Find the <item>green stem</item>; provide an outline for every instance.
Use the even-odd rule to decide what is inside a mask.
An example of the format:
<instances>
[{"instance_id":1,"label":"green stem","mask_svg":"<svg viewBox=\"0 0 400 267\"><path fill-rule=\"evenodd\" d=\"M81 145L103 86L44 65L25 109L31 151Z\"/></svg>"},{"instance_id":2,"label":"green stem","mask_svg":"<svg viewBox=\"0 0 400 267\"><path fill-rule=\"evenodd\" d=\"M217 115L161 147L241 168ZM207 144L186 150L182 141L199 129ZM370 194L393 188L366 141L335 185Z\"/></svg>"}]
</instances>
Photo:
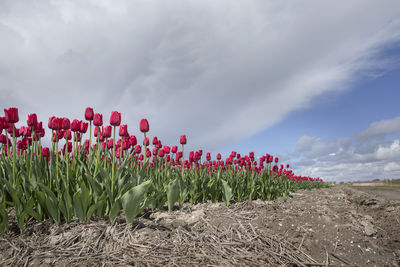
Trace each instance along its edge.
<instances>
[{"instance_id":1,"label":"green stem","mask_svg":"<svg viewBox=\"0 0 400 267\"><path fill-rule=\"evenodd\" d=\"M147 145L146 134L144 131L144 163L146 163L146 159L147 149Z\"/></svg>"},{"instance_id":2,"label":"green stem","mask_svg":"<svg viewBox=\"0 0 400 267\"><path fill-rule=\"evenodd\" d=\"M107 143L107 138L105 138L105 149L104 160L104 164L103 162L104 166L104 169L106 169L106 167L108 156L108 149L107 145L108 141Z\"/></svg>"},{"instance_id":3,"label":"green stem","mask_svg":"<svg viewBox=\"0 0 400 267\"><path fill-rule=\"evenodd\" d=\"M116 139L116 126L113 126L114 130L113 135L113 154L112 171L111 188L111 194L113 197L114 180L115 163L115 159L116 145L115 147L116 142L115 137Z\"/></svg>"},{"instance_id":4,"label":"green stem","mask_svg":"<svg viewBox=\"0 0 400 267\"><path fill-rule=\"evenodd\" d=\"M182 180L184 177L184 146L182 143L182 171L181 169L182 175Z\"/></svg>"},{"instance_id":5,"label":"green stem","mask_svg":"<svg viewBox=\"0 0 400 267\"><path fill-rule=\"evenodd\" d=\"M7 149L7 156L9 157L10 154L8 153L10 152L8 138L8 134L7 130L5 131L6 135Z\"/></svg>"},{"instance_id":6,"label":"green stem","mask_svg":"<svg viewBox=\"0 0 400 267\"><path fill-rule=\"evenodd\" d=\"M90 156L91 152L90 154L91 148L91 143L92 135L91 137L92 127L92 121L90 121L90 125L89 140L89 147L88 152L89 150L88 157L89 163L90 161Z\"/></svg>"},{"instance_id":7,"label":"green stem","mask_svg":"<svg viewBox=\"0 0 400 267\"><path fill-rule=\"evenodd\" d=\"M59 181L59 177L58 162L58 132L56 129L56 141L55 145L56 151L55 149L56 165L56 173L57 181Z\"/></svg>"},{"instance_id":8,"label":"green stem","mask_svg":"<svg viewBox=\"0 0 400 267\"><path fill-rule=\"evenodd\" d=\"M14 124L12 124L13 134L13 152L12 150L13 156L13 185L15 185L16 181L16 176L15 178L16 174L16 141L15 132L15 128Z\"/></svg>"},{"instance_id":9,"label":"green stem","mask_svg":"<svg viewBox=\"0 0 400 267\"><path fill-rule=\"evenodd\" d=\"M28 177L31 177L32 171L32 161L34 149L34 141L35 143L34 139L33 142L31 146L30 147L30 157L29 172ZM32 126L32 130L33 136L35 136L34 129Z\"/></svg>"}]
</instances>

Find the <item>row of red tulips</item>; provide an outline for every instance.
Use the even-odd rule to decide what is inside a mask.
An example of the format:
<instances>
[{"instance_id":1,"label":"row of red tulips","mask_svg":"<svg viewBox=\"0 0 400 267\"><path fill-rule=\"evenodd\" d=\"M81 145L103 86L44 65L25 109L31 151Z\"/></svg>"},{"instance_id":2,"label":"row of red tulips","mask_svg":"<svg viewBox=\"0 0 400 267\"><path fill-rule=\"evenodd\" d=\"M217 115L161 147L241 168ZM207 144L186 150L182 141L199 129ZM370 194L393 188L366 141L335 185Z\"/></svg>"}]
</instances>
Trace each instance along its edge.
<instances>
[{"instance_id":1,"label":"row of red tulips","mask_svg":"<svg viewBox=\"0 0 400 267\"><path fill-rule=\"evenodd\" d=\"M180 137L181 151L178 151L178 146L163 146L161 140L156 137L152 139L153 150L149 150L150 140L146 135L149 131L149 124L146 118L140 121L139 128L144 135L143 144L143 151L135 135L129 135L127 124L121 124L121 112L112 111L110 118L110 125L103 125L103 115L99 113L94 113L93 108L87 107L84 114L85 121L76 119L71 121L67 118L50 117L48 121L48 127L52 132L52 150L69 157L81 150L87 153L99 146L101 160L105 157L109 162L129 157L143 165L145 161L150 161L149 167L153 168L155 160L159 160L165 165L196 169L223 170L229 169L235 171L243 170L260 172L264 170L275 173L279 176L283 175L288 178L298 181L304 180L322 182L319 178L296 176L290 168L289 164L279 164L279 159L268 154L260 156L257 161L253 152L243 156L234 151L224 160L219 152L214 160L212 159L210 151L206 153L205 161L202 162L203 150L189 151L189 157L185 160L183 153L187 139L185 134ZM36 113L28 114L27 125L17 128L15 124L19 122L18 108L12 108L4 109L5 116L0 118L0 132L6 132L0 135L0 141L3 145L2 155L12 155L11 151L17 151L18 155L26 156L30 147L34 156L40 155L50 160L50 148L41 146L41 140L45 135L42 121L38 121ZM91 144L92 124L94 129L95 144ZM63 148L59 151L58 145L61 140L65 140ZM83 136L89 130L89 136L82 145ZM117 126L120 139L116 140ZM14 143L8 138L8 134L14 138ZM113 129L115 135L112 137Z\"/></svg>"}]
</instances>

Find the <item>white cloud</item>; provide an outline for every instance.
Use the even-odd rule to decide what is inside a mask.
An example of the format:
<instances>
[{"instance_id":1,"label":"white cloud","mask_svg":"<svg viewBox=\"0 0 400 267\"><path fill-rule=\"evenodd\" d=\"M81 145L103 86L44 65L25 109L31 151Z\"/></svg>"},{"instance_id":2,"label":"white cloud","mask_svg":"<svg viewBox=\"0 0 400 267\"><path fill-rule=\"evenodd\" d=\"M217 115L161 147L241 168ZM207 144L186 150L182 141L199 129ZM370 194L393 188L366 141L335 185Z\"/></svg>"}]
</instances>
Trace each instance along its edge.
<instances>
[{"instance_id":1,"label":"white cloud","mask_svg":"<svg viewBox=\"0 0 400 267\"><path fill-rule=\"evenodd\" d=\"M176 143L181 133L187 133L189 146L211 150L228 146L234 142L250 136L276 123L293 110L309 106L314 97L329 91L345 89L348 82L356 78L358 72L387 66L375 57L382 47L400 39L400 1L348 1L344 4L322 1L302 3L275 1L159 1L8 1L0 1L0 103L2 107L18 106L22 121L28 113L35 112L45 123L50 115L82 118L85 106L93 106L97 112L103 113L106 123L111 110L122 111L123 121L129 124L129 132L137 134L139 119L145 116L150 120L150 135L157 135L166 143ZM325 152L338 153L328 145L320 144L311 148L315 156Z\"/></svg>"},{"instance_id":2,"label":"white cloud","mask_svg":"<svg viewBox=\"0 0 400 267\"><path fill-rule=\"evenodd\" d=\"M366 139L370 138L383 136L394 133L399 132L400 132L400 117L396 117L396 118L386 120L382 120L377 122L372 123L368 128L358 134L359 139Z\"/></svg>"},{"instance_id":3,"label":"white cloud","mask_svg":"<svg viewBox=\"0 0 400 267\"><path fill-rule=\"evenodd\" d=\"M354 142L349 139L327 140L323 140L319 138L302 136L298 141L298 147L304 144L304 140L308 140L307 149L297 149L295 153L291 155L291 162L294 162L293 166L296 173L322 178L328 181L347 181L379 178L382 179L391 179L400 178L400 165L398 164L400 157L400 141L397 139L390 142L375 142L365 141L364 143ZM359 149L361 145L364 149Z\"/></svg>"}]
</instances>

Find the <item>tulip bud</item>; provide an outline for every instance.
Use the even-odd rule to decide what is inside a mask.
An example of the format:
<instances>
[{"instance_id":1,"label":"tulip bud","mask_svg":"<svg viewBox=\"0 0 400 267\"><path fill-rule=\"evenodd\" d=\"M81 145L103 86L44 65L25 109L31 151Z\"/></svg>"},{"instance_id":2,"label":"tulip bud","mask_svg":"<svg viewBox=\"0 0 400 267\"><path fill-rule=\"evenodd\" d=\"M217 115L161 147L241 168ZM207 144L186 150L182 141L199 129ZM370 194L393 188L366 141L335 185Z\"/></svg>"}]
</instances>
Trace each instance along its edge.
<instances>
[{"instance_id":1,"label":"tulip bud","mask_svg":"<svg viewBox=\"0 0 400 267\"><path fill-rule=\"evenodd\" d=\"M278 157L275 157L275 163L278 163L279 160Z\"/></svg>"},{"instance_id":2,"label":"tulip bud","mask_svg":"<svg viewBox=\"0 0 400 267\"><path fill-rule=\"evenodd\" d=\"M158 144L158 140L157 137L154 137L152 143L154 146Z\"/></svg>"},{"instance_id":3,"label":"tulip bud","mask_svg":"<svg viewBox=\"0 0 400 267\"><path fill-rule=\"evenodd\" d=\"M123 139L122 144L122 149L124 150L128 150L130 148L130 144L129 139Z\"/></svg>"},{"instance_id":4,"label":"tulip bud","mask_svg":"<svg viewBox=\"0 0 400 267\"><path fill-rule=\"evenodd\" d=\"M100 127L95 127L94 132L94 136L97 137L99 136L99 138L101 134L101 130Z\"/></svg>"},{"instance_id":5,"label":"tulip bud","mask_svg":"<svg viewBox=\"0 0 400 267\"><path fill-rule=\"evenodd\" d=\"M144 133L149 131L149 124L147 120L148 119L142 119L140 122L140 131Z\"/></svg>"},{"instance_id":6,"label":"tulip bud","mask_svg":"<svg viewBox=\"0 0 400 267\"><path fill-rule=\"evenodd\" d=\"M92 121L94 118L94 113L93 108L87 107L85 110L85 119L89 121Z\"/></svg>"},{"instance_id":7,"label":"tulip bud","mask_svg":"<svg viewBox=\"0 0 400 267\"><path fill-rule=\"evenodd\" d=\"M184 145L185 144L187 143L186 135L181 135L180 138L180 144Z\"/></svg>"},{"instance_id":8,"label":"tulip bud","mask_svg":"<svg viewBox=\"0 0 400 267\"><path fill-rule=\"evenodd\" d=\"M81 121L80 124L80 132L83 134L87 132L88 127L88 123L86 123L83 121Z\"/></svg>"},{"instance_id":9,"label":"tulip bud","mask_svg":"<svg viewBox=\"0 0 400 267\"><path fill-rule=\"evenodd\" d=\"M170 147L168 146L164 146L163 148L165 153L168 154L170 153Z\"/></svg>"},{"instance_id":10,"label":"tulip bud","mask_svg":"<svg viewBox=\"0 0 400 267\"><path fill-rule=\"evenodd\" d=\"M217 155L217 160L221 160L221 154L219 152Z\"/></svg>"},{"instance_id":11,"label":"tulip bud","mask_svg":"<svg viewBox=\"0 0 400 267\"><path fill-rule=\"evenodd\" d=\"M77 142L80 142L81 140L81 134L78 132L76 132L74 137Z\"/></svg>"},{"instance_id":12,"label":"tulip bud","mask_svg":"<svg viewBox=\"0 0 400 267\"><path fill-rule=\"evenodd\" d=\"M37 116L34 112L33 114L29 114L28 116L27 125L31 127L35 127L37 122Z\"/></svg>"},{"instance_id":13,"label":"tulip bud","mask_svg":"<svg viewBox=\"0 0 400 267\"><path fill-rule=\"evenodd\" d=\"M64 138L67 140L71 140L72 138L71 130L66 130L64 134Z\"/></svg>"},{"instance_id":14,"label":"tulip bud","mask_svg":"<svg viewBox=\"0 0 400 267\"><path fill-rule=\"evenodd\" d=\"M102 134L104 138L110 138L112 134L112 127L110 126L103 126L102 128L103 132Z\"/></svg>"},{"instance_id":15,"label":"tulip bud","mask_svg":"<svg viewBox=\"0 0 400 267\"><path fill-rule=\"evenodd\" d=\"M63 118L62 121L62 129L66 130L70 129L70 120L67 118Z\"/></svg>"},{"instance_id":16,"label":"tulip bud","mask_svg":"<svg viewBox=\"0 0 400 267\"><path fill-rule=\"evenodd\" d=\"M175 144L173 147L172 145L171 152L173 153L177 153L178 148Z\"/></svg>"},{"instance_id":17,"label":"tulip bud","mask_svg":"<svg viewBox=\"0 0 400 267\"><path fill-rule=\"evenodd\" d=\"M140 145L136 145L135 148L135 152L136 154L140 154L141 152L141 146Z\"/></svg>"},{"instance_id":18,"label":"tulip bud","mask_svg":"<svg viewBox=\"0 0 400 267\"><path fill-rule=\"evenodd\" d=\"M143 145L148 146L149 146L149 139L147 136L146 139L143 140Z\"/></svg>"},{"instance_id":19,"label":"tulip bud","mask_svg":"<svg viewBox=\"0 0 400 267\"><path fill-rule=\"evenodd\" d=\"M102 114L97 113L93 115L95 116L94 117L93 122L95 126L102 126L103 124L103 118Z\"/></svg>"},{"instance_id":20,"label":"tulip bud","mask_svg":"<svg viewBox=\"0 0 400 267\"><path fill-rule=\"evenodd\" d=\"M19 121L18 110L19 109L15 108L11 107L12 108L4 109L6 121L9 123L15 123Z\"/></svg>"},{"instance_id":21,"label":"tulip bud","mask_svg":"<svg viewBox=\"0 0 400 267\"><path fill-rule=\"evenodd\" d=\"M74 119L71 124L71 131L76 132L80 131L80 121L76 119Z\"/></svg>"},{"instance_id":22,"label":"tulip bud","mask_svg":"<svg viewBox=\"0 0 400 267\"><path fill-rule=\"evenodd\" d=\"M121 122L121 113L120 113L116 111L112 111L110 118L110 124L113 126L119 126Z\"/></svg>"},{"instance_id":23,"label":"tulip bud","mask_svg":"<svg viewBox=\"0 0 400 267\"><path fill-rule=\"evenodd\" d=\"M156 145L156 148L159 149L163 148L162 147L161 139L160 141L159 139Z\"/></svg>"},{"instance_id":24,"label":"tulip bud","mask_svg":"<svg viewBox=\"0 0 400 267\"><path fill-rule=\"evenodd\" d=\"M128 133L127 126L125 123L124 125L120 125L119 130L119 135L120 137L124 137L127 136Z\"/></svg>"},{"instance_id":25,"label":"tulip bud","mask_svg":"<svg viewBox=\"0 0 400 267\"><path fill-rule=\"evenodd\" d=\"M135 146L137 144L137 140L135 136L131 135L133 136L130 136L130 140L131 146Z\"/></svg>"}]
</instances>

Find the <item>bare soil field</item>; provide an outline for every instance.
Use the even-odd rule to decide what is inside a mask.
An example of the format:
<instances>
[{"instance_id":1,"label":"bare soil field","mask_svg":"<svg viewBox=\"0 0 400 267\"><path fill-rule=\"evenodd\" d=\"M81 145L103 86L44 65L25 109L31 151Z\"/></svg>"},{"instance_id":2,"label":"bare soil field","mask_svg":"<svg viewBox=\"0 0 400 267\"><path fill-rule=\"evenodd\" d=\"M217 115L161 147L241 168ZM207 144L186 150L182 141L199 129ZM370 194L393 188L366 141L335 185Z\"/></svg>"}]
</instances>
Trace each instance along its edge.
<instances>
[{"instance_id":1,"label":"bare soil field","mask_svg":"<svg viewBox=\"0 0 400 267\"><path fill-rule=\"evenodd\" d=\"M300 190L285 200L281 198L275 201L249 201L241 203L232 203L228 208L222 203L208 203L193 205L185 204L182 210L168 211L149 211L134 221L133 225L127 225L122 214L112 223L103 218L98 218L86 223L74 222L57 226L50 221L38 222L30 221L23 232L19 233L15 219L11 219L9 232L0 239L0 263L4 266L124 266L130 265L141 266L313 266L400 266L400 201L345 186L338 186L330 188L308 191Z\"/></svg>"},{"instance_id":2,"label":"bare soil field","mask_svg":"<svg viewBox=\"0 0 400 267\"><path fill-rule=\"evenodd\" d=\"M354 189L357 189L367 193L373 194L381 197L388 200L399 200L400 202L400 188L398 187L368 187L370 186L363 187L359 187L353 186Z\"/></svg>"}]
</instances>

